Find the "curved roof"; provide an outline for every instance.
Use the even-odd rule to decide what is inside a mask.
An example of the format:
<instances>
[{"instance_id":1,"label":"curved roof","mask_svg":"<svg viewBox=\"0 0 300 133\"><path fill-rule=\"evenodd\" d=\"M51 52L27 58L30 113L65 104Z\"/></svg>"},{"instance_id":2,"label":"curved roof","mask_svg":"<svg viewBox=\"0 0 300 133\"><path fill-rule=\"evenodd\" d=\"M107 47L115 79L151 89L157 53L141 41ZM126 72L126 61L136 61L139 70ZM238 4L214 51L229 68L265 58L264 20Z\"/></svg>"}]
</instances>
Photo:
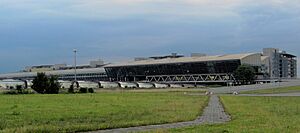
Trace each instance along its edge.
<instances>
[{"instance_id":1,"label":"curved roof","mask_svg":"<svg viewBox=\"0 0 300 133\"><path fill-rule=\"evenodd\" d=\"M231 60L241 60L249 56L255 55L259 53L245 53L243 54L236 54L220 55L212 56L194 57L186 57L174 58L156 59L158 60L152 59L138 61L134 61L123 63L115 64L111 64L104 67L112 67L129 66L133 66L146 65L163 64L181 63L198 62L216 61Z\"/></svg>"},{"instance_id":2,"label":"curved roof","mask_svg":"<svg viewBox=\"0 0 300 133\"><path fill-rule=\"evenodd\" d=\"M261 60L263 61L269 59L269 56L261 56Z\"/></svg>"},{"instance_id":3,"label":"curved roof","mask_svg":"<svg viewBox=\"0 0 300 133\"><path fill-rule=\"evenodd\" d=\"M37 74L37 72L20 72L16 73L12 73L4 74L0 74L0 78L13 78L30 77L35 77ZM77 74L81 74L94 73L106 73L104 68L102 67L100 68L95 68L81 69L77 69ZM74 74L74 69L70 69L72 70L63 70L49 71L45 71L45 74L48 75L61 75Z\"/></svg>"}]
</instances>

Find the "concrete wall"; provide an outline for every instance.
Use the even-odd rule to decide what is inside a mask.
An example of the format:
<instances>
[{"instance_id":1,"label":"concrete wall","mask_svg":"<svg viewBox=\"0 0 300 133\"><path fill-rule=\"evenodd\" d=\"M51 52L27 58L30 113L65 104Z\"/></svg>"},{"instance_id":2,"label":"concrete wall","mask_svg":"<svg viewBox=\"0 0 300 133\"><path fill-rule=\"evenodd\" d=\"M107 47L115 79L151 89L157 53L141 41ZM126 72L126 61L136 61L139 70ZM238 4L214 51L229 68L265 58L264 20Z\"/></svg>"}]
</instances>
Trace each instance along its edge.
<instances>
[{"instance_id":1,"label":"concrete wall","mask_svg":"<svg viewBox=\"0 0 300 133\"><path fill-rule=\"evenodd\" d=\"M255 54L253 54L248 56L241 59L241 63L244 64L248 64L254 66L261 66L262 63L261 58L261 54L259 53Z\"/></svg>"}]
</instances>

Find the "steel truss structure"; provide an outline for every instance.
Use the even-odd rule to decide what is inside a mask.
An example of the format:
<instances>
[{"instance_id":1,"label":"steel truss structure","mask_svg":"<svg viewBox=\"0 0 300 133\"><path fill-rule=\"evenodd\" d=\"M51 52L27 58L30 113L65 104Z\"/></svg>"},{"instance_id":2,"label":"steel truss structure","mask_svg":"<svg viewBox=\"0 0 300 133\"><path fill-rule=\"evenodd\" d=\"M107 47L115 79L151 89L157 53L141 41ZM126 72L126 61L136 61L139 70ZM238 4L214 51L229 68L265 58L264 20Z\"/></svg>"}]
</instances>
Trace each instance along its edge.
<instances>
[{"instance_id":1,"label":"steel truss structure","mask_svg":"<svg viewBox=\"0 0 300 133\"><path fill-rule=\"evenodd\" d=\"M225 82L223 83L230 82L235 82L235 78L234 78L233 74L195 74L191 75L160 75L146 76L146 81L149 82L154 82L171 83L201 83L218 82Z\"/></svg>"}]
</instances>

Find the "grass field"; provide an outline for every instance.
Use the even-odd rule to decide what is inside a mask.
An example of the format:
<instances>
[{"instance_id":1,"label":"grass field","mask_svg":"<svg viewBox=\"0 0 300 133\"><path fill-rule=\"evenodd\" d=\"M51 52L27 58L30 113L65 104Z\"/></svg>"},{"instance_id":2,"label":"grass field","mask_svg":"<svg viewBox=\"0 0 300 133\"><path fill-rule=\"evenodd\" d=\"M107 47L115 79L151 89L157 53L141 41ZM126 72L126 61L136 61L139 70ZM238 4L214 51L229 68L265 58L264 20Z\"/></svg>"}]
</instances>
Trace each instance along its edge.
<instances>
[{"instance_id":1,"label":"grass field","mask_svg":"<svg viewBox=\"0 0 300 133\"><path fill-rule=\"evenodd\" d=\"M48 95L40 95L36 94L26 95L0 95L0 132L66 132L70 132L87 131L101 129L124 127L145 125L192 120L199 116L205 106L207 105L208 97L202 96L192 96L184 95L183 92L138 93L130 92L102 92L104 93L90 94L70 94Z\"/></svg>"},{"instance_id":2,"label":"grass field","mask_svg":"<svg viewBox=\"0 0 300 133\"><path fill-rule=\"evenodd\" d=\"M296 92L300 92L300 86L294 86L292 87L287 87L279 88L267 89L259 90L249 91L243 92L241 93L248 94L265 94L280 93L287 93Z\"/></svg>"},{"instance_id":3,"label":"grass field","mask_svg":"<svg viewBox=\"0 0 300 133\"><path fill-rule=\"evenodd\" d=\"M218 133L228 132L243 133L253 132L262 133L287 133L285 132L293 133L300 132L300 97L248 97L222 96L221 99L225 105L226 111L230 113L232 117L232 121L224 124L212 125L206 125L190 127L179 129L162 130L161 132L200 132L207 133L205 132Z\"/></svg>"}]
</instances>

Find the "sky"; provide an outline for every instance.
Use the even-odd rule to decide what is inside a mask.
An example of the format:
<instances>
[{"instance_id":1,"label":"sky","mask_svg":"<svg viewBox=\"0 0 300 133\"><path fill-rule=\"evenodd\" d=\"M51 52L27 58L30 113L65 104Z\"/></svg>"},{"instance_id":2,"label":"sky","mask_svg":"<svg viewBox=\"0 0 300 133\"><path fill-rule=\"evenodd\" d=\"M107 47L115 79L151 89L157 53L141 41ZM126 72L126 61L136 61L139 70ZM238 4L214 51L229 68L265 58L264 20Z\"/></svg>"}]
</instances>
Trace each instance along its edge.
<instances>
[{"instance_id":1,"label":"sky","mask_svg":"<svg viewBox=\"0 0 300 133\"><path fill-rule=\"evenodd\" d=\"M73 63L73 49L78 49L78 62L81 64L87 64L89 60L102 59L107 62L116 62L129 60L135 57L143 57L159 55L164 55L176 52L187 56L191 53L205 53L209 55L238 53L249 52L261 52L264 47L273 47L282 49L296 55L300 56L300 0L41 0L0 0L0 73L14 72L22 69L26 66L45 64Z\"/></svg>"}]
</instances>

